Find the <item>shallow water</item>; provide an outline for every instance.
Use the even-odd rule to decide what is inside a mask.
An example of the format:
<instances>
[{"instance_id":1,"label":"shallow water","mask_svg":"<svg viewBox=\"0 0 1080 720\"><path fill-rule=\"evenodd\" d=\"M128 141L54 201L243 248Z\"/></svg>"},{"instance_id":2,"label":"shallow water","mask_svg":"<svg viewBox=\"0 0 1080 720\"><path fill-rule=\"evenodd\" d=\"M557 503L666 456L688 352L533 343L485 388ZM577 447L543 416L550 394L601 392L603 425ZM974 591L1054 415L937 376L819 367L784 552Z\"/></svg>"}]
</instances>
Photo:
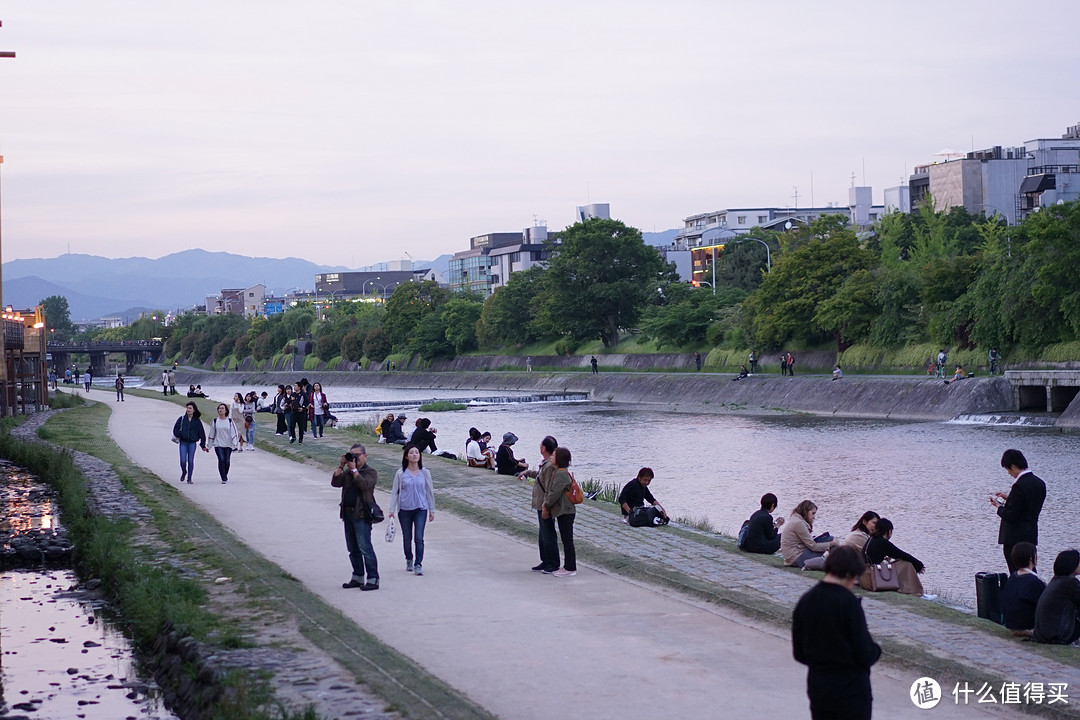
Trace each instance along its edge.
<instances>
[{"instance_id":1,"label":"shallow water","mask_svg":"<svg viewBox=\"0 0 1080 720\"><path fill-rule=\"evenodd\" d=\"M942 591L951 600L974 607L974 573L1007 570L996 539L999 521L988 500L994 491L1007 491L1013 481L1000 466L1001 453L1012 446L1024 451L1034 472L1047 481L1048 497L1040 519L1041 574L1048 578L1056 552L1079 543L1080 480L1074 468L1080 438L1044 428L950 423L908 423L795 416L761 417L660 411L646 406L595 403L476 406L459 412L424 413L438 430L439 448L462 455L469 426L491 432L496 446L506 430L521 438L514 449L534 467L539 463L539 441L550 433L571 450L576 478L625 483L643 466L651 466L657 475L650 489L671 515L708 519L716 529L733 536L767 491L777 494L784 517L803 499L812 499L819 507L815 530L843 536L864 511L873 510L895 522L893 542L928 565L922 581L929 592ZM360 399L433 397L432 391L334 387L335 397ZM346 413L344 422L366 421L375 413ZM410 423L420 415L406 411Z\"/></svg>"}]
</instances>

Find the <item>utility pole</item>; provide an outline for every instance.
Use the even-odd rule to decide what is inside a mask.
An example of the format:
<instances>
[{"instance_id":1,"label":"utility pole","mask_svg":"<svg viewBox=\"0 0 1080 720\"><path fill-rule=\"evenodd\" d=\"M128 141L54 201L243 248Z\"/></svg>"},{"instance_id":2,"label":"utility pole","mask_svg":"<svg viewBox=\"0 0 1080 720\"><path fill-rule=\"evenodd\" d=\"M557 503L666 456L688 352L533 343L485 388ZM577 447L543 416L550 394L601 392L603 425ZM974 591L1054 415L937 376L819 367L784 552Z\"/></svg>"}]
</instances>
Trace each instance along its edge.
<instances>
[{"instance_id":1,"label":"utility pole","mask_svg":"<svg viewBox=\"0 0 1080 720\"><path fill-rule=\"evenodd\" d=\"M14 409L14 383L9 387L9 370L6 351L3 340L3 333L0 331L0 357L2 361L0 365L0 390L2 390L3 397L0 403L0 416L8 415L9 400ZM15 58L15 51L0 51L0 58ZM0 239L0 263L2 263L2 239ZM0 213L0 229L2 229L2 213ZM2 275L0 275L0 289L2 289ZM1 165L4 157L0 156Z\"/></svg>"}]
</instances>

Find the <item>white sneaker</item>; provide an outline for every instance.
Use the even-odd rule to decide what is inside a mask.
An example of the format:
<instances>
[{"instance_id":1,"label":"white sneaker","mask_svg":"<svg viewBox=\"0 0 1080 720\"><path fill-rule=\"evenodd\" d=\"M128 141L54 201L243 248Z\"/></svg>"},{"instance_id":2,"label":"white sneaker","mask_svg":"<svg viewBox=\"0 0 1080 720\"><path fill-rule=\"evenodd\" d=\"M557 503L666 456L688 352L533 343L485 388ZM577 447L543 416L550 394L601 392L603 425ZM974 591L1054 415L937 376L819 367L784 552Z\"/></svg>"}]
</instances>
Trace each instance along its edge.
<instances>
[{"instance_id":1,"label":"white sneaker","mask_svg":"<svg viewBox=\"0 0 1080 720\"><path fill-rule=\"evenodd\" d=\"M568 571L564 569L561 569L554 571L553 576L561 578L567 577L571 577L576 575L576 571Z\"/></svg>"},{"instance_id":2,"label":"white sneaker","mask_svg":"<svg viewBox=\"0 0 1080 720\"><path fill-rule=\"evenodd\" d=\"M938 596L935 594L924 594L923 596L922 594L922 599L930 601L932 601L936 600Z\"/></svg>"}]
</instances>

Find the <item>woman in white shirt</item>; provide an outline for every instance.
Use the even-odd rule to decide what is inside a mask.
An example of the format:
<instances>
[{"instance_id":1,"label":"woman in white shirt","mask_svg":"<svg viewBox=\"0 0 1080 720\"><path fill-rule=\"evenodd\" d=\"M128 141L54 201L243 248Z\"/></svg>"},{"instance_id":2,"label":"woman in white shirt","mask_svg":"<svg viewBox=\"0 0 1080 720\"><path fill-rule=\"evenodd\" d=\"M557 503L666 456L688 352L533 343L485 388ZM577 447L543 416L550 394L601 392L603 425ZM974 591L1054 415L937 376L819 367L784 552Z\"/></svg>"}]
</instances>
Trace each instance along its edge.
<instances>
[{"instance_id":1,"label":"woman in white shirt","mask_svg":"<svg viewBox=\"0 0 1080 720\"><path fill-rule=\"evenodd\" d=\"M238 430L244 428L244 407L245 401L240 392L235 393L232 401L230 417ZM244 448L245 438L243 432L239 432L239 443L237 449L238 452L242 452Z\"/></svg>"},{"instance_id":2,"label":"woman in white shirt","mask_svg":"<svg viewBox=\"0 0 1080 720\"><path fill-rule=\"evenodd\" d=\"M208 436L208 443L213 446L218 459L218 468L222 483L227 483L231 460L231 454L238 443L240 434L234 421L229 416L229 407L221 402L217 407L217 416L211 424Z\"/></svg>"},{"instance_id":3,"label":"woman in white shirt","mask_svg":"<svg viewBox=\"0 0 1080 720\"><path fill-rule=\"evenodd\" d=\"M429 470L422 468L422 452L415 446L410 445L405 447L402 462L402 468L395 473L392 489L389 515L392 519L397 512L401 528L401 534L406 562L406 571L419 576L423 574L422 565L425 547L424 534L426 523L434 519L434 497L432 480Z\"/></svg>"},{"instance_id":4,"label":"woman in white shirt","mask_svg":"<svg viewBox=\"0 0 1080 720\"><path fill-rule=\"evenodd\" d=\"M324 427L328 420L329 403L327 397L322 388L321 383L314 382L310 406L313 412L312 417L311 438L322 438L324 435Z\"/></svg>"}]
</instances>

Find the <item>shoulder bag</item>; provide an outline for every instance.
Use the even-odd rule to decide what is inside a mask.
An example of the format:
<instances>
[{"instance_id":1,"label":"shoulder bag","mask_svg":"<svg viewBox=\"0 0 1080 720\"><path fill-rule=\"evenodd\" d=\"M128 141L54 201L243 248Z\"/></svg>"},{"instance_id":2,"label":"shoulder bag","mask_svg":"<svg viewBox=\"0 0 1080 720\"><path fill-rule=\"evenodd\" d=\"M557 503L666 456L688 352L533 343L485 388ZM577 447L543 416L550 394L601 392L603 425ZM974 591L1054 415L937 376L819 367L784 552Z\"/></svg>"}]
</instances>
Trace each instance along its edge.
<instances>
[{"instance_id":1,"label":"shoulder bag","mask_svg":"<svg viewBox=\"0 0 1080 720\"><path fill-rule=\"evenodd\" d=\"M565 494L570 501L575 505L580 504L584 501L584 495L582 490L571 472L571 482Z\"/></svg>"}]
</instances>

